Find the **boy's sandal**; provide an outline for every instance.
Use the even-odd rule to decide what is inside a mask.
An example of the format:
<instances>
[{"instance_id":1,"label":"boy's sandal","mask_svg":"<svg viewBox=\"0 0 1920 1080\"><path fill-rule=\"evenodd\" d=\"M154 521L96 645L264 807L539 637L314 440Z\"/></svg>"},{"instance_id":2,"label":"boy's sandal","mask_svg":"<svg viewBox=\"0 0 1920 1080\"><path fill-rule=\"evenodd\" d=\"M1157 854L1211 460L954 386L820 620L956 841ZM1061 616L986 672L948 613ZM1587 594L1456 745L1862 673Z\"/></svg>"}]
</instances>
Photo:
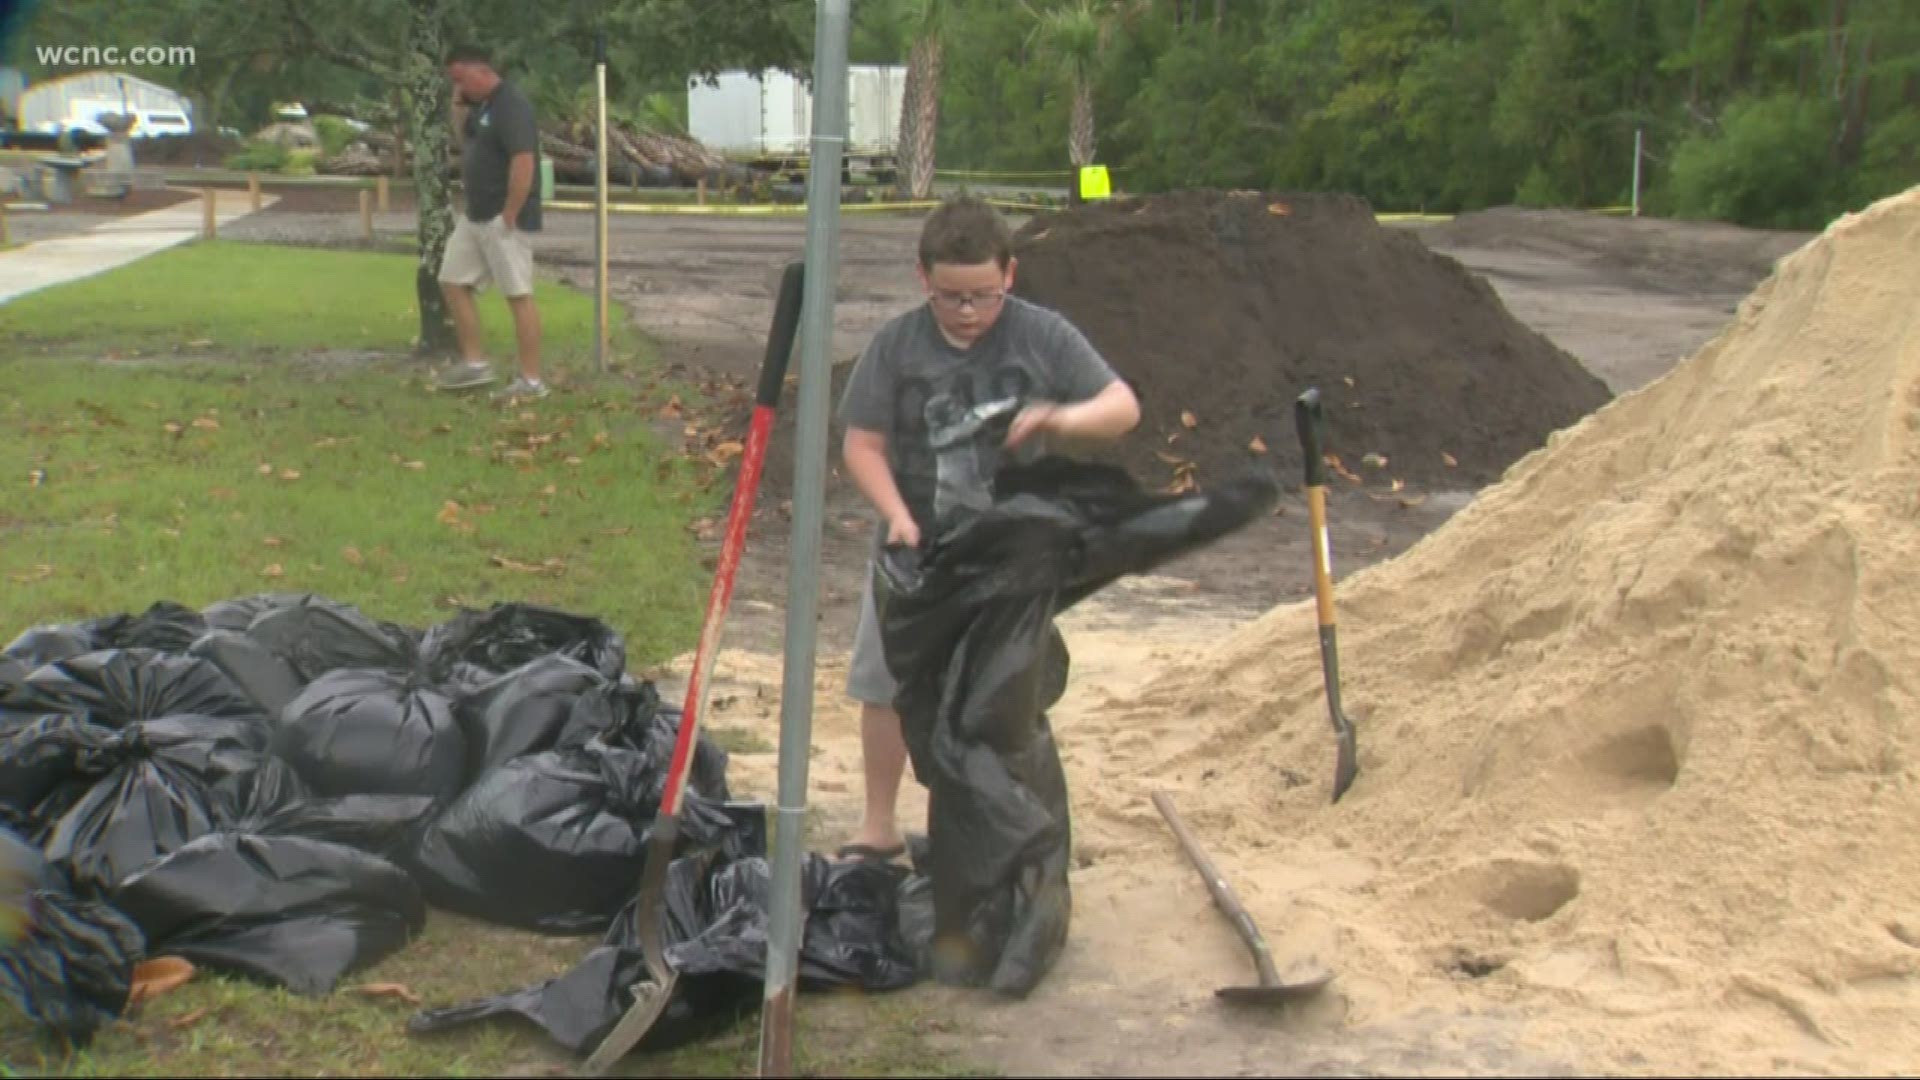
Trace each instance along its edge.
<instances>
[{"instance_id":1,"label":"boy's sandal","mask_svg":"<svg viewBox=\"0 0 1920 1080\"><path fill-rule=\"evenodd\" d=\"M905 855L907 850L904 844L883 848L862 844L850 844L840 847L836 852L836 857L842 861L854 859L890 862Z\"/></svg>"}]
</instances>

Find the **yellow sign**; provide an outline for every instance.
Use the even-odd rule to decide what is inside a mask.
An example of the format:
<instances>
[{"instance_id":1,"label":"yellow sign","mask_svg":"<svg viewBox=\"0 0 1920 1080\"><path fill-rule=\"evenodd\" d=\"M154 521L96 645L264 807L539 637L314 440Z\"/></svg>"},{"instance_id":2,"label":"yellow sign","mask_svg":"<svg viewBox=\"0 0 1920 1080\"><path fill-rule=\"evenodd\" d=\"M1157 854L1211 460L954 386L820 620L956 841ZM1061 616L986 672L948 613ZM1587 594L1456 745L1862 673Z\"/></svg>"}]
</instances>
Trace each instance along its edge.
<instances>
[{"instance_id":1,"label":"yellow sign","mask_svg":"<svg viewBox=\"0 0 1920 1080\"><path fill-rule=\"evenodd\" d=\"M1100 200L1110 198L1111 194L1110 180L1107 168L1101 165L1090 165L1079 168L1079 186L1081 199L1088 201Z\"/></svg>"}]
</instances>

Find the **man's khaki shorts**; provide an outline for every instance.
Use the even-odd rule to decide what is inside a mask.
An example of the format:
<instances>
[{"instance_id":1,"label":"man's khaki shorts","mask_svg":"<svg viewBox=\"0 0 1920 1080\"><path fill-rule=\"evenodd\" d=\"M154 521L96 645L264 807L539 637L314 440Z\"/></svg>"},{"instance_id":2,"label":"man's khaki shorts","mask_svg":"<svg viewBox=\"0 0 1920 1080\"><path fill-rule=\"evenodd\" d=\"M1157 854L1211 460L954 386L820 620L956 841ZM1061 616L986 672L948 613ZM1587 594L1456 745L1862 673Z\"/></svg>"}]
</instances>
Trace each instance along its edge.
<instances>
[{"instance_id":1,"label":"man's khaki shorts","mask_svg":"<svg viewBox=\"0 0 1920 1080\"><path fill-rule=\"evenodd\" d=\"M532 249L526 234L519 230L507 230L503 215L482 223L475 223L460 213L456 218L455 229L448 242L439 276L441 282L484 288L491 282L506 297L519 297L532 294L534 282Z\"/></svg>"}]
</instances>

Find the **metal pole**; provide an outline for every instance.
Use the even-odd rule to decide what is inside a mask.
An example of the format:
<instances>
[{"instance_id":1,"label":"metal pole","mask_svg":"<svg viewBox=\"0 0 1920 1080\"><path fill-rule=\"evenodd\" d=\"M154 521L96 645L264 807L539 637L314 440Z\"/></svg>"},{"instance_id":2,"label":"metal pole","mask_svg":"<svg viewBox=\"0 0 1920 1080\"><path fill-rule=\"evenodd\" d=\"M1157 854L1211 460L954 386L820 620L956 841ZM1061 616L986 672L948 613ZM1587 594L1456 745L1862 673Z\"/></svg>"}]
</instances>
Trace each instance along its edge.
<instances>
[{"instance_id":1,"label":"metal pole","mask_svg":"<svg viewBox=\"0 0 1920 1080\"><path fill-rule=\"evenodd\" d=\"M847 61L850 0L817 0L812 125L801 337L801 365L797 418L796 457L782 700L778 798L774 825L772 897L758 1076L792 1076L792 1027L802 929L801 876L815 670L817 593L828 447L830 352L837 281L841 167L847 121Z\"/></svg>"},{"instance_id":2,"label":"metal pole","mask_svg":"<svg viewBox=\"0 0 1920 1080\"><path fill-rule=\"evenodd\" d=\"M1640 206L1643 130L1636 127L1634 149L1632 203L1632 216L1636 217L1640 216Z\"/></svg>"},{"instance_id":3,"label":"metal pole","mask_svg":"<svg viewBox=\"0 0 1920 1080\"><path fill-rule=\"evenodd\" d=\"M606 57L606 33L602 28L596 35L596 72L597 118L595 263L596 268L595 321L596 329L594 351L596 371L604 374L608 367L606 354L609 340L608 223L608 195Z\"/></svg>"}]
</instances>

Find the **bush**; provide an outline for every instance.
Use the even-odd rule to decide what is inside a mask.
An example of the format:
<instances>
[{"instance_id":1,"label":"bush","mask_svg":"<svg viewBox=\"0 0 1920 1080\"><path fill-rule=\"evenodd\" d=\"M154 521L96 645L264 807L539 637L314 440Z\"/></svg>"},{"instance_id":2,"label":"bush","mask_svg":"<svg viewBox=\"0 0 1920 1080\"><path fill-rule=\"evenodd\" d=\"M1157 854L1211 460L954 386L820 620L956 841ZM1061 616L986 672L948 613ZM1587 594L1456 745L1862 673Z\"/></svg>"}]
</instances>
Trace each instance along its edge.
<instances>
[{"instance_id":1,"label":"bush","mask_svg":"<svg viewBox=\"0 0 1920 1080\"><path fill-rule=\"evenodd\" d=\"M284 175L309 176L317 174L321 151L314 149L299 149L288 152L287 159L280 170Z\"/></svg>"},{"instance_id":2,"label":"bush","mask_svg":"<svg viewBox=\"0 0 1920 1080\"><path fill-rule=\"evenodd\" d=\"M341 116L323 115L313 119L315 130L320 140L325 157L332 157L340 154L358 138L358 134Z\"/></svg>"},{"instance_id":3,"label":"bush","mask_svg":"<svg viewBox=\"0 0 1920 1080\"><path fill-rule=\"evenodd\" d=\"M1692 135L1675 150L1665 195L1677 216L1719 219L1753 227L1784 228L1821 228L1833 217L1837 192L1828 147L1838 119L1832 105L1788 94L1738 100L1725 112L1719 132Z\"/></svg>"},{"instance_id":4,"label":"bush","mask_svg":"<svg viewBox=\"0 0 1920 1080\"><path fill-rule=\"evenodd\" d=\"M285 146L266 140L255 139L249 141L243 150L226 158L224 163L227 168L235 170L277 172L287 164L291 153Z\"/></svg>"}]
</instances>

